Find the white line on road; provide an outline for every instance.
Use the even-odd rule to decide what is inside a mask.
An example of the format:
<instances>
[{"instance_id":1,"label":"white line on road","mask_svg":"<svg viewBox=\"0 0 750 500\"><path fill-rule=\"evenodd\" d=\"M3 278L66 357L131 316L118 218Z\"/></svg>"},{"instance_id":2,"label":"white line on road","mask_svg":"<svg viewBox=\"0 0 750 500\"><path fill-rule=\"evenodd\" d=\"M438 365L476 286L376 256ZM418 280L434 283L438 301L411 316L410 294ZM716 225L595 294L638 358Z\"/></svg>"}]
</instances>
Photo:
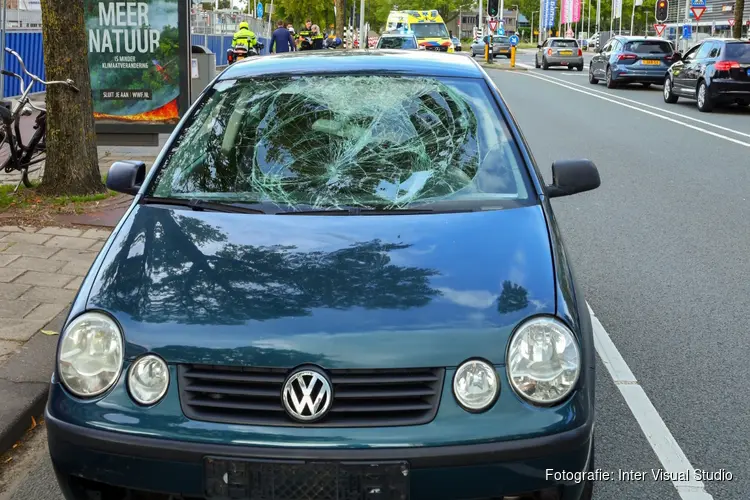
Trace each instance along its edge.
<instances>
[{"instance_id":1,"label":"white line on road","mask_svg":"<svg viewBox=\"0 0 750 500\"><path fill-rule=\"evenodd\" d=\"M669 110L624 97L589 87L564 81L548 75L537 75L543 78L555 80L592 92L626 102L635 104L664 113L679 117L693 122L708 126L737 135L750 138L750 133L745 133L707 121ZM519 66L524 66L530 69L533 67L519 63Z\"/></svg>"},{"instance_id":2,"label":"white line on road","mask_svg":"<svg viewBox=\"0 0 750 500\"><path fill-rule=\"evenodd\" d=\"M684 127L689 128L708 135L746 147L750 148L750 143L736 139L687 123L644 109L613 99L610 94L605 93L608 97L594 93L589 90L585 90L574 87L572 83L561 80L559 81L527 72L509 72L509 73L537 79L551 84L560 86L576 92L578 92L612 103L677 124ZM716 127L720 126L712 125Z\"/></svg>"},{"instance_id":3,"label":"white line on road","mask_svg":"<svg viewBox=\"0 0 750 500\"><path fill-rule=\"evenodd\" d=\"M650 445L670 478L687 471L690 481L672 481L679 495L682 500L713 500L712 496L705 489L704 482L692 480L695 470L682 450L625 361L589 305L587 304L590 311L595 347L602 361L637 421Z\"/></svg>"}]
</instances>

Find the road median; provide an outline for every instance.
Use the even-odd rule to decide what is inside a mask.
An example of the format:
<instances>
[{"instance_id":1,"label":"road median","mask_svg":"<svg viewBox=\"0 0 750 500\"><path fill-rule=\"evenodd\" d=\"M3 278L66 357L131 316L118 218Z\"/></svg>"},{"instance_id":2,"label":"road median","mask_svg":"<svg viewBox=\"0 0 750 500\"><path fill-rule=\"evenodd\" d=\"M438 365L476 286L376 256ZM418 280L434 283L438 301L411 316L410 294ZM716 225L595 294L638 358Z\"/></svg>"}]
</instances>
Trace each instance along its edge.
<instances>
[{"instance_id":1,"label":"road median","mask_svg":"<svg viewBox=\"0 0 750 500\"><path fill-rule=\"evenodd\" d=\"M486 69L491 69L507 71L528 71L528 69L524 67L521 67L517 64L514 66L512 68L508 62L500 63L496 62L492 63L488 63L484 61L478 61L479 65Z\"/></svg>"}]
</instances>

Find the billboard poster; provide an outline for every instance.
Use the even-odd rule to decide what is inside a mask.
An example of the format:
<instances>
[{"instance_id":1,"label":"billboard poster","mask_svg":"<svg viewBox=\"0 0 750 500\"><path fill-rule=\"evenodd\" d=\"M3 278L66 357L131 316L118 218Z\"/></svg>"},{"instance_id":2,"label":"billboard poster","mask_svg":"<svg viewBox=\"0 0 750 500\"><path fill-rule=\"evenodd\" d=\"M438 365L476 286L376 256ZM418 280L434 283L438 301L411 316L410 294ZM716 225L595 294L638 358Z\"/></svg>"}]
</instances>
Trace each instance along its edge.
<instances>
[{"instance_id":1,"label":"billboard poster","mask_svg":"<svg viewBox=\"0 0 750 500\"><path fill-rule=\"evenodd\" d=\"M557 3L556 0L544 0L544 28L548 29L553 28L555 24L556 8Z\"/></svg>"},{"instance_id":2,"label":"billboard poster","mask_svg":"<svg viewBox=\"0 0 750 500\"><path fill-rule=\"evenodd\" d=\"M179 0L143 0L127 2L103 0L84 0L94 113L97 124L175 125L179 120L184 101L186 66L182 59L186 43L180 43L182 32L180 24L182 11Z\"/></svg>"}]
</instances>

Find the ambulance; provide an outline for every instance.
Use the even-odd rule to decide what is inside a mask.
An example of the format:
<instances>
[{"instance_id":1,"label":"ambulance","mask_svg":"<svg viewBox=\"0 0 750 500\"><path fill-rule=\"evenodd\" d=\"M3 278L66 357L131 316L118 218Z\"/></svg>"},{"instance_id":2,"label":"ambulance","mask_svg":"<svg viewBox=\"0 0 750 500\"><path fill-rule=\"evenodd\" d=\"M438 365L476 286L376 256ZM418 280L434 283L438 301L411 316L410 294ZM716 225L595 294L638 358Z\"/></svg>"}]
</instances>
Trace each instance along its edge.
<instances>
[{"instance_id":1,"label":"ambulance","mask_svg":"<svg viewBox=\"0 0 750 500\"><path fill-rule=\"evenodd\" d=\"M450 38L448 30L442 18L437 10L420 11L412 10L407 10L403 11L391 11L387 20L386 31L391 32L401 31L413 33L416 37L420 46L427 50L447 52L451 53L455 52L455 48Z\"/></svg>"}]
</instances>

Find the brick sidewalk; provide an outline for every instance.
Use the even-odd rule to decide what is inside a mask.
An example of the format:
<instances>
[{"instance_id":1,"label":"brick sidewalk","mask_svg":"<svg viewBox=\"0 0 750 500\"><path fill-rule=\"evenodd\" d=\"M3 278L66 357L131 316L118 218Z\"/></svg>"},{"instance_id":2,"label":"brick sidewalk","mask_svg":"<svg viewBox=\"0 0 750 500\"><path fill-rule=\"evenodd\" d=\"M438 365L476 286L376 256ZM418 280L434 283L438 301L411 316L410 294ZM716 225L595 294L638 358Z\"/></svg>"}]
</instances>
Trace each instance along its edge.
<instances>
[{"instance_id":1,"label":"brick sidewalk","mask_svg":"<svg viewBox=\"0 0 750 500\"><path fill-rule=\"evenodd\" d=\"M54 227L36 228L21 228L13 226L0 226L0 365L13 354L17 352L42 328L70 305L83 279L111 231L103 229L74 229Z\"/></svg>"}]
</instances>

